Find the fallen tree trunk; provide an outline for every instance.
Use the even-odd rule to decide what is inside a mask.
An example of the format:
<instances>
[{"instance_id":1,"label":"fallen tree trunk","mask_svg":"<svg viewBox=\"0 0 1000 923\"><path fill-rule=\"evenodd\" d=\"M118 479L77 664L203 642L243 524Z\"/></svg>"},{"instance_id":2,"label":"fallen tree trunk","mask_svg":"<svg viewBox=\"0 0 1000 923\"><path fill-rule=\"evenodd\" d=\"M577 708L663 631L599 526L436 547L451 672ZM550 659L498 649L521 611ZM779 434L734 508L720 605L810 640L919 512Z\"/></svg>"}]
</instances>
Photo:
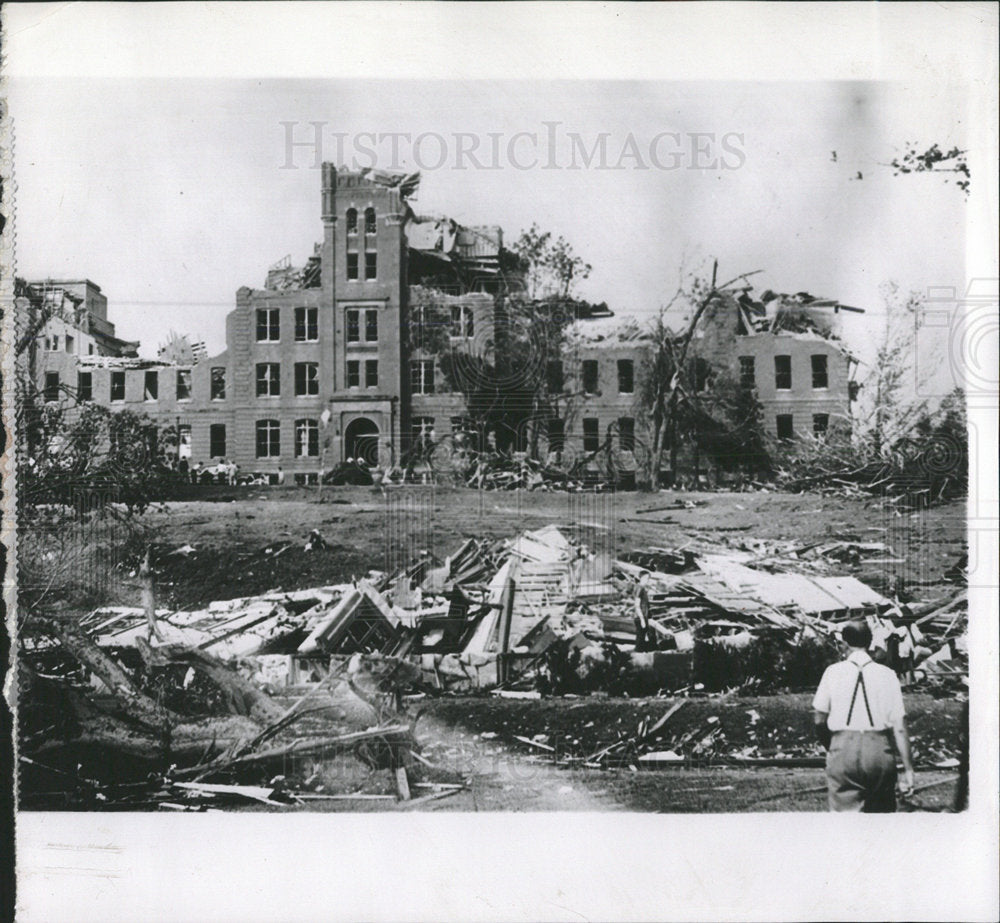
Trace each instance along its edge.
<instances>
[{"instance_id":1,"label":"fallen tree trunk","mask_svg":"<svg viewBox=\"0 0 1000 923\"><path fill-rule=\"evenodd\" d=\"M139 637L135 643L146 664L159 666L175 664L187 665L207 676L226 696L227 704L233 714L247 716L264 726L281 720L286 711L265 693L236 671L205 651L178 644L153 647Z\"/></svg>"},{"instance_id":2,"label":"fallen tree trunk","mask_svg":"<svg viewBox=\"0 0 1000 923\"><path fill-rule=\"evenodd\" d=\"M169 725L183 723L184 719L139 691L123 668L94 642L76 623L69 620L59 619L50 621L50 630L59 640L66 652L88 669L103 682L118 703L126 717L162 734Z\"/></svg>"},{"instance_id":3,"label":"fallen tree trunk","mask_svg":"<svg viewBox=\"0 0 1000 923\"><path fill-rule=\"evenodd\" d=\"M281 717L284 710L247 680L207 653L182 647L152 648L140 639L139 650L149 664L187 663L202 671L225 692L233 715L192 719L165 708L138 690L127 672L73 621L52 619L50 629L65 651L103 681L115 703L112 715L99 708L75 708L75 728L37 742L30 752L63 762L82 759L108 768L113 774L123 761L149 768L165 768L172 764L188 765L242 750L258 737L264 725Z\"/></svg>"},{"instance_id":4,"label":"fallen tree trunk","mask_svg":"<svg viewBox=\"0 0 1000 923\"><path fill-rule=\"evenodd\" d=\"M349 749L368 741L377 741L394 748L410 748L414 742L410 728L406 725L392 725L333 737L299 739L288 745L269 749L229 759L224 757L199 766L186 768L174 774L176 778L200 777L269 762L281 761L288 757L327 756Z\"/></svg>"},{"instance_id":5,"label":"fallen tree trunk","mask_svg":"<svg viewBox=\"0 0 1000 923\"><path fill-rule=\"evenodd\" d=\"M88 774L117 782L125 778L143 779L148 771L162 771L173 765L191 765L230 751L255 735L260 728L247 717L229 716L185 723L170 727L167 733L155 737L132 724L108 715L99 715L80 722L76 733L63 737L51 737L30 748L30 755L58 767L73 768L82 763Z\"/></svg>"}]
</instances>

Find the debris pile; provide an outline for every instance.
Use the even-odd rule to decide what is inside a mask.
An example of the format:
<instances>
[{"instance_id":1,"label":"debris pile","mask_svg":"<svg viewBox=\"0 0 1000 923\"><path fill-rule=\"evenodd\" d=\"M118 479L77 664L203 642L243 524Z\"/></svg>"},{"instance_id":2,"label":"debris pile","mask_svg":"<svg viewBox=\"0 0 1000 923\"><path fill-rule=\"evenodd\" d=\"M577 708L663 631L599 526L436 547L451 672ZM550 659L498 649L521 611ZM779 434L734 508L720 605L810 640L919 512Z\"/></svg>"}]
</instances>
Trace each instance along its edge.
<instances>
[{"instance_id":1,"label":"debris pile","mask_svg":"<svg viewBox=\"0 0 1000 923\"><path fill-rule=\"evenodd\" d=\"M465 485L482 490L554 490L581 491L587 489L621 487L624 474L619 475L588 465L581 459L568 464L554 458L543 461L532 458L526 453L501 454L497 453L483 453L472 457L464 476Z\"/></svg>"},{"instance_id":2,"label":"debris pile","mask_svg":"<svg viewBox=\"0 0 1000 923\"><path fill-rule=\"evenodd\" d=\"M550 525L506 539L469 538L442 562L425 552L395 575L374 571L350 583L215 602L199 612L107 606L75 621L53 617L22 644L22 761L35 780L22 789L29 800L52 787L112 804L186 810L242 799L277 806L337 795L408 798L410 784L431 784L405 706L407 694L488 689L520 698L548 694L763 693L814 686L826 666L838 659L839 626L849 618L866 617L873 631L873 656L930 690L965 691L968 669L966 588L951 585L946 595L919 605L888 598L843 569L893 555L887 544L832 537L805 545L737 537L724 544L693 539L682 548L645 548L618 555L592 551L579 537L578 527ZM772 758L759 748L734 750L715 722L672 734L666 716L584 759L585 764L611 765L623 759L638 764ZM363 777L322 781L322 766L346 755L367 769ZM784 758L816 759L812 744ZM306 546L323 548L323 536L313 530ZM434 784L461 786L461 780L436 778ZM365 789L374 770L381 789Z\"/></svg>"},{"instance_id":3,"label":"debris pile","mask_svg":"<svg viewBox=\"0 0 1000 923\"><path fill-rule=\"evenodd\" d=\"M908 678L943 684L967 672L965 589L953 587L949 595L917 607L883 595L844 568L895 560L890 545L831 536L813 543L767 542L740 536L726 542L693 540L681 548L641 548L618 556L593 552L567 527L552 525L503 540L469 538L443 562L426 553L394 576L375 571L351 583L214 603L201 612L156 612L160 644L185 644L235 664L267 690L319 682L328 672L331 658L360 654L404 658L420 666L424 686L441 691L499 686L557 692L677 690L698 683L708 691L735 688L758 692L810 686L835 657L840 623L865 616L873 629L875 654ZM134 649L150 628L143 609L104 608L81 623L101 648ZM322 535L312 532L306 547L324 547Z\"/></svg>"}]
</instances>

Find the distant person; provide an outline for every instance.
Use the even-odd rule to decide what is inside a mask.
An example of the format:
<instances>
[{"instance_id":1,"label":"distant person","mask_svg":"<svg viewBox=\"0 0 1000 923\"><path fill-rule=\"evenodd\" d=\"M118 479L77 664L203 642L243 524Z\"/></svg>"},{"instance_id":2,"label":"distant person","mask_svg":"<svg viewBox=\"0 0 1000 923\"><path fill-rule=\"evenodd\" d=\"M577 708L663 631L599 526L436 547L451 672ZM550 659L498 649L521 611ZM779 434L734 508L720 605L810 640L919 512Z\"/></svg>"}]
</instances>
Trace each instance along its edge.
<instances>
[{"instance_id":1,"label":"distant person","mask_svg":"<svg viewBox=\"0 0 1000 923\"><path fill-rule=\"evenodd\" d=\"M277 473L277 484L280 486L285 483L285 474L281 466L278 466Z\"/></svg>"},{"instance_id":2,"label":"distant person","mask_svg":"<svg viewBox=\"0 0 1000 923\"><path fill-rule=\"evenodd\" d=\"M188 481L190 476L188 459L184 458L180 458L177 463L177 471L183 481Z\"/></svg>"},{"instance_id":3,"label":"distant person","mask_svg":"<svg viewBox=\"0 0 1000 923\"><path fill-rule=\"evenodd\" d=\"M199 484L201 479L202 463L199 461L195 462L191 470L191 475L192 483Z\"/></svg>"},{"instance_id":4,"label":"distant person","mask_svg":"<svg viewBox=\"0 0 1000 923\"><path fill-rule=\"evenodd\" d=\"M813 701L815 724L820 741L828 751L826 765L829 810L840 812L888 813L896 811L897 770L893 742L902 760L904 769L903 796L913 794L914 774L900 683L894 671L875 662L867 652L873 638L866 620L860 619L847 622L842 629L842 639L850 650L845 660L826 668Z\"/></svg>"}]
</instances>

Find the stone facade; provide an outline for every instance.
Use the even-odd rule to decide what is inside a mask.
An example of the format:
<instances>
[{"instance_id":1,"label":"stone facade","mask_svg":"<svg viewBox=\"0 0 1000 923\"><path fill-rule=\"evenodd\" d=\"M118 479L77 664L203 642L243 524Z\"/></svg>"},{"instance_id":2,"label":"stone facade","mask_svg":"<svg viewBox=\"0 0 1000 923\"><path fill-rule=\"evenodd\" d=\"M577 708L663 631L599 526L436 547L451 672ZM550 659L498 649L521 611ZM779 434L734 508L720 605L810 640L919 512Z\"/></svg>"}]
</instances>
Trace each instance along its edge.
<instances>
[{"instance_id":1,"label":"stone facade","mask_svg":"<svg viewBox=\"0 0 1000 923\"><path fill-rule=\"evenodd\" d=\"M416 179L370 171L346 172L324 163L321 176L322 239L304 268L293 268L287 260L270 268L264 288L240 288L226 322L226 351L179 362L184 350L164 352L159 360L138 359L134 346L116 339L103 294L91 281L57 283L70 309L57 312L37 337L39 387L54 383L82 399L139 411L181 432L181 454L205 466L226 457L246 472L274 473L280 468L295 480L311 480L343 459L358 457L382 466L400 460L416 435L446 439L467 424L469 381L462 381L464 355L489 359L502 323L505 258L501 230L494 227L464 228L449 219L417 217L407 201ZM724 372L754 385L764 408L766 430L775 437L825 428L849 417L851 359L835 337L817 331L815 324L782 330L773 320L787 297L768 293L766 304L725 296L712 305L700 321L691 354L703 358L710 377ZM530 420L543 446L585 455L607 440L623 451L649 440L648 419L639 406L643 378L650 366L652 342L637 326L606 326L609 333L597 334L601 321L577 320L561 359L536 372L548 376L544 418ZM427 337L429 316L441 329ZM450 357L450 375L441 360Z\"/></svg>"}]
</instances>

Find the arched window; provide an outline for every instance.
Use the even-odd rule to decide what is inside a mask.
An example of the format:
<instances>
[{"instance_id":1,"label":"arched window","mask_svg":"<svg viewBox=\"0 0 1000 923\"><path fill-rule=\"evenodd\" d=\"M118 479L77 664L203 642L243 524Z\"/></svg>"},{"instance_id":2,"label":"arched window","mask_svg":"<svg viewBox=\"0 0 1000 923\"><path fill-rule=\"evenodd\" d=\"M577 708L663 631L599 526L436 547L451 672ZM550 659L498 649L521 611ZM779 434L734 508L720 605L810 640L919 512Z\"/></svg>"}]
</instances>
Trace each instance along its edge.
<instances>
[{"instance_id":1,"label":"arched window","mask_svg":"<svg viewBox=\"0 0 1000 923\"><path fill-rule=\"evenodd\" d=\"M357 234L358 230L358 213L356 209L350 207L346 214L346 218L347 234Z\"/></svg>"},{"instance_id":2,"label":"arched window","mask_svg":"<svg viewBox=\"0 0 1000 923\"><path fill-rule=\"evenodd\" d=\"M374 208L370 207L365 210L365 232L366 236L374 236L377 232L377 225L376 214Z\"/></svg>"}]
</instances>

